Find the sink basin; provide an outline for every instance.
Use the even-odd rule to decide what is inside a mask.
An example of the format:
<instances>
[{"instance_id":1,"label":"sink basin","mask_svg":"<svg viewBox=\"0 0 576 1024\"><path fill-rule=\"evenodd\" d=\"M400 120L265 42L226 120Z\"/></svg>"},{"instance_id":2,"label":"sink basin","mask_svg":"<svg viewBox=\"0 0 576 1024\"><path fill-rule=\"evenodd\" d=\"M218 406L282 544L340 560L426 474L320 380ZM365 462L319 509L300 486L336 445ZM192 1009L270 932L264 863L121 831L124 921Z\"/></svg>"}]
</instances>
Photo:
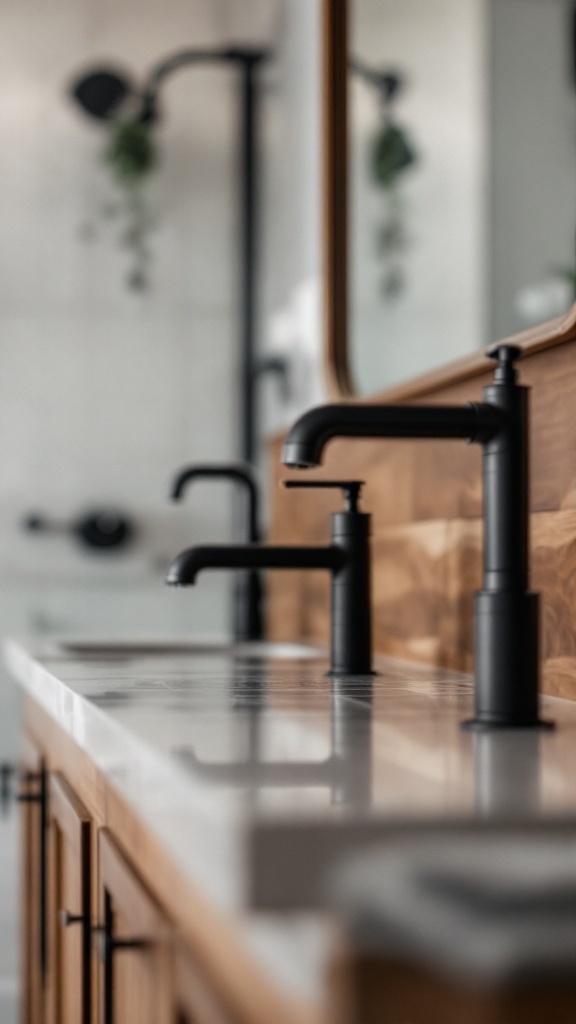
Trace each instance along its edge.
<instances>
[{"instance_id":1,"label":"sink basin","mask_svg":"<svg viewBox=\"0 0 576 1024\"><path fill-rule=\"evenodd\" d=\"M241 642L200 640L108 640L90 639L88 640L63 640L58 643L59 649L67 654L82 658L127 659L144 657L225 655L238 658L248 658L253 657L283 660L313 659L321 657L324 652L319 648L297 643L279 643L263 641Z\"/></svg>"}]
</instances>

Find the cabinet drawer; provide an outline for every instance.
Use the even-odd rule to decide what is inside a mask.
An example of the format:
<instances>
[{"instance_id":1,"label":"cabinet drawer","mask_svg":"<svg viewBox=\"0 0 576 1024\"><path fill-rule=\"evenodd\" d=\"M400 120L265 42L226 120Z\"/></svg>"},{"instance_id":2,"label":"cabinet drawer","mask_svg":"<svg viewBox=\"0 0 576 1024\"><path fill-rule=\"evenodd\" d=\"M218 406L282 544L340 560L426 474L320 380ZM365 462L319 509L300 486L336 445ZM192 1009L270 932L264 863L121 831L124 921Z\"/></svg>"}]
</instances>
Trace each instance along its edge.
<instances>
[{"instance_id":1,"label":"cabinet drawer","mask_svg":"<svg viewBox=\"0 0 576 1024\"><path fill-rule=\"evenodd\" d=\"M90 1024L90 936L90 888L91 882L90 859L91 821L88 812L60 773L53 773L49 779L48 822L48 925L47 929L48 949L48 1019L51 1024Z\"/></svg>"},{"instance_id":2,"label":"cabinet drawer","mask_svg":"<svg viewBox=\"0 0 576 1024\"><path fill-rule=\"evenodd\" d=\"M171 931L164 914L115 843L107 829L102 829L98 839L98 899L100 918L99 1014L101 1024L173 1024L174 1019L171 1013Z\"/></svg>"}]
</instances>

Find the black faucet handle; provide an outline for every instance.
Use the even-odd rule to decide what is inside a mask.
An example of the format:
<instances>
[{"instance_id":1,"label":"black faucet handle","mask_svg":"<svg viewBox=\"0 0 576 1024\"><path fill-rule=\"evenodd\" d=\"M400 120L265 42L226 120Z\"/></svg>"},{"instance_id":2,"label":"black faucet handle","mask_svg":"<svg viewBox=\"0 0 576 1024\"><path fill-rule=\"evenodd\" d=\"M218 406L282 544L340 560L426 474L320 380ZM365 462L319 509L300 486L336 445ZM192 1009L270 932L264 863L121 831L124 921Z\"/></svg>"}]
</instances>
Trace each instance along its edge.
<instances>
[{"instance_id":1,"label":"black faucet handle","mask_svg":"<svg viewBox=\"0 0 576 1024\"><path fill-rule=\"evenodd\" d=\"M364 485L364 481L352 480L345 481L327 480L283 480L282 485L286 488L290 489L301 488L307 488L340 489L342 492L346 501L345 512L359 512L358 503L360 496L361 490Z\"/></svg>"},{"instance_id":2,"label":"black faucet handle","mask_svg":"<svg viewBox=\"0 0 576 1024\"><path fill-rule=\"evenodd\" d=\"M497 362L495 380L500 383L514 383L516 380L515 362L523 357L523 349L516 345L504 344L498 343L487 350L487 356Z\"/></svg>"}]
</instances>

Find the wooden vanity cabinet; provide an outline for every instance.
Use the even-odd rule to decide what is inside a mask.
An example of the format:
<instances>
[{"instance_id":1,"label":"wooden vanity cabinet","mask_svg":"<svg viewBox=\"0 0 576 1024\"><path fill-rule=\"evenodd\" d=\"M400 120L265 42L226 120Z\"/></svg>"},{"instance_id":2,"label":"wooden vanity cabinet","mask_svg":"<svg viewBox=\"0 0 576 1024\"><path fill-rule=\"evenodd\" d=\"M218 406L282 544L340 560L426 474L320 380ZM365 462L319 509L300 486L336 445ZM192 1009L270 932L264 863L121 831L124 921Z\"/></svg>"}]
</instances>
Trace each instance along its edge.
<instances>
[{"instance_id":1,"label":"wooden vanity cabinet","mask_svg":"<svg viewBox=\"0 0 576 1024\"><path fill-rule=\"evenodd\" d=\"M94 766L36 704L30 701L21 767L23 922L22 985L25 1005L20 1024L272 1024L324 1024L326 1018L314 1009L288 999L268 983L226 924L219 934L217 921L197 928L194 912L204 913L176 871L172 885L172 865L112 787L108 787Z\"/></svg>"},{"instance_id":2,"label":"wooden vanity cabinet","mask_svg":"<svg viewBox=\"0 0 576 1024\"><path fill-rule=\"evenodd\" d=\"M95 844L92 839L94 824L88 811L60 771L48 773L43 755L32 740L27 736L22 757L23 867L24 920L23 925L23 981L24 1001L23 1024L239 1024L225 1009L155 900L106 828L98 830ZM91 915L92 882L96 882L98 915ZM93 849L98 863L91 864Z\"/></svg>"},{"instance_id":3,"label":"wooden vanity cabinet","mask_svg":"<svg viewBox=\"0 0 576 1024\"><path fill-rule=\"evenodd\" d=\"M91 967L90 866L91 820L87 811L61 774L57 772L49 776L48 793L48 967L46 992L47 1024L90 1024L91 1000L90 971Z\"/></svg>"}]
</instances>

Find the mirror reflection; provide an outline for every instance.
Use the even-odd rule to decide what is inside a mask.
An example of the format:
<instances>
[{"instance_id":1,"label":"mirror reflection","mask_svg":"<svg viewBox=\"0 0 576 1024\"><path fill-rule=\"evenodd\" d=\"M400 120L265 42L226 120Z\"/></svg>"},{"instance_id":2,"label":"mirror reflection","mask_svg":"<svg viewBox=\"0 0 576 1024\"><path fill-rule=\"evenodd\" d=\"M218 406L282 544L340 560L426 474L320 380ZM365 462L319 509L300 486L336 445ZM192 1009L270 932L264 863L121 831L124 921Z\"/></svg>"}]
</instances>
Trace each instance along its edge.
<instances>
[{"instance_id":1,"label":"mirror reflection","mask_svg":"<svg viewBox=\"0 0 576 1024\"><path fill-rule=\"evenodd\" d=\"M361 394L372 394L470 352L495 340L566 312L574 299L576 203L576 104L571 2L558 0L353 0L351 11L350 131L351 141L351 305L350 354L355 385Z\"/></svg>"}]
</instances>

